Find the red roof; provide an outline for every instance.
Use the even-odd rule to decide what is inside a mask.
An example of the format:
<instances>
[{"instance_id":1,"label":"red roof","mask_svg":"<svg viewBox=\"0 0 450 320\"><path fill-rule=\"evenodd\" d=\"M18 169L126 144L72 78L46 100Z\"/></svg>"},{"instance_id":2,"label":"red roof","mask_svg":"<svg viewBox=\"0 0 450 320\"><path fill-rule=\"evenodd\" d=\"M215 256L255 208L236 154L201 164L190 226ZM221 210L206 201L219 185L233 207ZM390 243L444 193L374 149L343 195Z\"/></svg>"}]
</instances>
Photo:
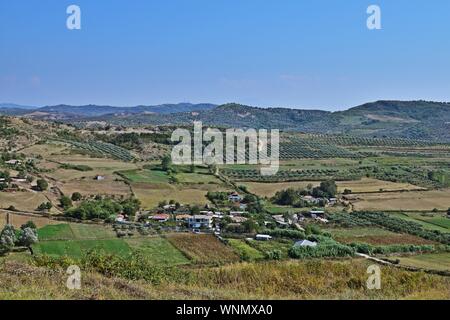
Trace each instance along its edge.
<instances>
[{"instance_id":1,"label":"red roof","mask_svg":"<svg viewBox=\"0 0 450 320\"><path fill-rule=\"evenodd\" d=\"M151 217L154 220L167 220L171 217L167 214L158 214Z\"/></svg>"}]
</instances>

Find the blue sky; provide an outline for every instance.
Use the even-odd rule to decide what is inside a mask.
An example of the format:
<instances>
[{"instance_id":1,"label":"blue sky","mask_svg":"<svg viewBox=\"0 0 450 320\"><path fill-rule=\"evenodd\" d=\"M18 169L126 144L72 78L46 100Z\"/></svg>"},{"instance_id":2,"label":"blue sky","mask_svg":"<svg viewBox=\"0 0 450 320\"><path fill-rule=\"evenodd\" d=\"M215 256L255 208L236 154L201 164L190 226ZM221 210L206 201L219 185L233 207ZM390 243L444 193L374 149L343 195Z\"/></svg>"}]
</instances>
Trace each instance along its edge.
<instances>
[{"instance_id":1,"label":"blue sky","mask_svg":"<svg viewBox=\"0 0 450 320\"><path fill-rule=\"evenodd\" d=\"M371 0L151 0L0 0L0 101L34 105L71 104L147 105L171 102L206 102L219 103L234 102L267 107L272 106L337 110L380 99L450 101L450 0L394 0L385 1ZM366 27L366 8L372 4L380 5L382 12L382 30L369 31ZM80 5L82 14L82 30L66 29L66 8L72 4Z\"/></svg>"}]
</instances>

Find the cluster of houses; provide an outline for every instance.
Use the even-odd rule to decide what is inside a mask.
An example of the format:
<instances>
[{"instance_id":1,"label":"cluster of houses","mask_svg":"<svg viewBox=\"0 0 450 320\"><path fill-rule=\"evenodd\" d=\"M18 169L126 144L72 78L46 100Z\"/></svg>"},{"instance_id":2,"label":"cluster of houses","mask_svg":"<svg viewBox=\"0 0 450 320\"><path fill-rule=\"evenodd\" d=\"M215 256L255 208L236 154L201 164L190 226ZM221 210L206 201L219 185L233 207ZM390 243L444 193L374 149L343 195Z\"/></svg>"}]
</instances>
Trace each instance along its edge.
<instances>
[{"instance_id":1,"label":"cluster of houses","mask_svg":"<svg viewBox=\"0 0 450 320\"><path fill-rule=\"evenodd\" d=\"M283 215L273 215L275 222L278 226L283 227L293 226L300 230L304 230L303 229L300 224L300 223L305 221L307 219L313 219L322 223L326 223L330 222L325 218L325 210L311 210L307 213L298 213L294 214L287 218Z\"/></svg>"},{"instance_id":2,"label":"cluster of houses","mask_svg":"<svg viewBox=\"0 0 450 320\"><path fill-rule=\"evenodd\" d=\"M204 210L199 211L199 213L192 215L189 207L182 205L168 204L155 211L144 211L140 213L141 216L145 216L146 218L145 224L150 225L154 223L163 223L172 221L195 232L199 230L213 232L219 235L220 229L216 223L225 217L225 216L230 218L232 224L240 224L248 220L245 216L244 218L246 205L242 203L243 197L236 192L234 192L228 195L228 200L234 204L230 211L224 212L213 210L212 211L208 205L206 205ZM117 219L116 222L120 222Z\"/></svg>"},{"instance_id":3,"label":"cluster of houses","mask_svg":"<svg viewBox=\"0 0 450 320\"><path fill-rule=\"evenodd\" d=\"M300 197L302 200L311 205L318 205L323 202L325 203L323 204L330 206L334 206L338 201L338 199L336 198L328 198L330 199L324 198L319 198L312 196L308 195Z\"/></svg>"}]
</instances>

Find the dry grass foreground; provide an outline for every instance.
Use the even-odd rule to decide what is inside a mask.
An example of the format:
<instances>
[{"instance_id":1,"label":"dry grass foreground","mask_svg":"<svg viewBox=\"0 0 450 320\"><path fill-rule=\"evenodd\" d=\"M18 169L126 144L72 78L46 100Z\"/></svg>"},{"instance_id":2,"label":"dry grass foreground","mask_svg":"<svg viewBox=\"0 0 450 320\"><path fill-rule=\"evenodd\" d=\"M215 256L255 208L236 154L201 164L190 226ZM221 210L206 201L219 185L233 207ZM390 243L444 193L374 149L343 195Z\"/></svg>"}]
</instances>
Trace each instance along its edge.
<instances>
[{"instance_id":1,"label":"dry grass foreground","mask_svg":"<svg viewBox=\"0 0 450 320\"><path fill-rule=\"evenodd\" d=\"M415 273L392 267L381 266L381 290L366 290L368 261L359 259L350 261L320 261L298 262L294 261L234 264L220 267L192 269L194 283L178 283L172 282L153 285L139 281L130 281L114 278L107 278L98 274L82 273L82 290L70 290L65 287L67 276L63 270L53 270L31 266L22 262L9 261L0 264L0 299L168 299L450 299L450 278L433 275L429 275L419 272Z\"/></svg>"}]
</instances>

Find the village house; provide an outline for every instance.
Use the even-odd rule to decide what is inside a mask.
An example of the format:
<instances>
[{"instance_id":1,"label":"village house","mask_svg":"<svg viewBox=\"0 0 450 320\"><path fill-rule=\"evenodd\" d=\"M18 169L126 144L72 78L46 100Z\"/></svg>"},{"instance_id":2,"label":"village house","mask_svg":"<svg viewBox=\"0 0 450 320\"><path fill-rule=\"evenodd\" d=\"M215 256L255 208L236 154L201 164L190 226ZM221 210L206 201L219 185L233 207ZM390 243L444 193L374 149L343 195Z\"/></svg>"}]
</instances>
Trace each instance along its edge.
<instances>
[{"instance_id":1,"label":"village house","mask_svg":"<svg viewBox=\"0 0 450 320\"><path fill-rule=\"evenodd\" d=\"M105 177L100 175L96 175L94 179L95 180L100 181L105 180Z\"/></svg>"},{"instance_id":2,"label":"village house","mask_svg":"<svg viewBox=\"0 0 450 320\"><path fill-rule=\"evenodd\" d=\"M190 217L191 219L191 215L183 214L179 214L181 215L176 215L176 221L188 221L189 219Z\"/></svg>"},{"instance_id":3,"label":"village house","mask_svg":"<svg viewBox=\"0 0 450 320\"><path fill-rule=\"evenodd\" d=\"M151 219L155 221L161 222L165 222L169 220L170 219L170 215L168 214L159 214L149 217Z\"/></svg>"},{"instance_id":4,"label":"village house","mask_svg":"<svg viewBox=\"0 0 450 320\"><path fill-rule=\"evenodd\" d=\"M211 229L212 227L212 219L214 219L210 216L204 215L195 215L190 217L188 220L188 224L189 228L196 229L200 229L202 228L207 229Z\"/></svg>"},{"instance_id":5,"label":"village house","mask_svg":"<svg viewBox=\"0 0 450 320\"><path fill-rule=\"evenodd\" d=\"M235 192L233 193L228 196L228 200L234 202L239 202L243 199L242 198L238 193Z\"/></svg>"},{"instance_id":6,"label":"village house","mask_svg":"<svg viewBox=\"0 0 450 320\"><path fill-rule=\"evenodd\" d=\"M230 216L240 216L246 213L245 211L230 211Z\"/></svg>"},{"instance_id":7,"label":"village house","mask_svg":"<svg viewBox=\"0 0 450 320\"><path fill-rule=\"evenodd\" d=\"M325 211L323 210L311 210L309 213L311 217L312 218L316 219L317 217L321 217L325 215Z\"/></svg>"}]
</instances>

